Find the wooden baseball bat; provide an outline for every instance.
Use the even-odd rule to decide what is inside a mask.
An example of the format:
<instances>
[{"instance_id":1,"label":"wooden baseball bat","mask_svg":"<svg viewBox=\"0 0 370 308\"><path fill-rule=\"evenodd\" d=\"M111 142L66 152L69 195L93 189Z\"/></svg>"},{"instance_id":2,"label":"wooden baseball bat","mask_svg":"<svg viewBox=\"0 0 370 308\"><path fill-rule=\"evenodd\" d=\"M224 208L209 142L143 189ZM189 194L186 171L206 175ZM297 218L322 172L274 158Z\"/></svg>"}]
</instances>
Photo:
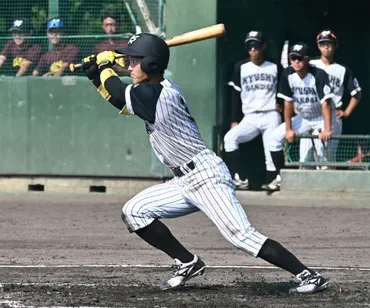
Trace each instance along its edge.
<instances>
[{"instance_id":1,"label":"wooden baseball bat","mask_svg":"<svg viewBox=\"0 0 370 308\"><path fill-rule=\"evenodd\" d=\"M226 33L224 24L220 23L212 26L202 28L192 31L181 34L168 39L167 38L166 42L170 48L171 47L188 44L195 42L212 38L222 37ZM71 63L69 66L70 72L74 72L82 67L82 63L75 64ZM124 55L116 54L116 59L124 57Z\"/></svg>"}]
</instances>

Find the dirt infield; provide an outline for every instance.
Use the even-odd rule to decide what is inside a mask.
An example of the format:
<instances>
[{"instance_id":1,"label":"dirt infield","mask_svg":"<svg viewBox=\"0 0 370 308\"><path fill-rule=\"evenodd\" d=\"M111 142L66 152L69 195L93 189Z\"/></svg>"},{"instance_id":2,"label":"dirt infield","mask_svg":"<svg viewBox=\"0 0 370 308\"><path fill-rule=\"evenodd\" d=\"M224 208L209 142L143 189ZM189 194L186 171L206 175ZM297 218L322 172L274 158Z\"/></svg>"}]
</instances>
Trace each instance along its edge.
<instances>
[{"instance_id":1,"label":"dirt infield","mask_svg":"<svg viewBox=\"0 0 370 308\"><path fill-rule=\"evenodd\" d=\"M12 195L0 195L1 212L0 228L0 307L26 308L35 307L251 307L370 307L370 227L368 223L370 215L370 207L323 207L245 206L251 222L262 232L276 239L289 248L305 263L321 270L331 281L330 289L315 295L303 296L289 295L288 290L292 283L290 274L271 267L262 260L252 258L237 250L224 240L209 220L201 212L175 220L165 221L176 236L193 252L199 255L209 266L204 275L191 280L187 286L179 290L160 292L157 285L170 277L172 261L166 255L153 249L133 235L128 233L120 218L120 211L125 200L118 196L94 195L73 196L61 195L32 194Z\"/></svg>"}]
</instances>

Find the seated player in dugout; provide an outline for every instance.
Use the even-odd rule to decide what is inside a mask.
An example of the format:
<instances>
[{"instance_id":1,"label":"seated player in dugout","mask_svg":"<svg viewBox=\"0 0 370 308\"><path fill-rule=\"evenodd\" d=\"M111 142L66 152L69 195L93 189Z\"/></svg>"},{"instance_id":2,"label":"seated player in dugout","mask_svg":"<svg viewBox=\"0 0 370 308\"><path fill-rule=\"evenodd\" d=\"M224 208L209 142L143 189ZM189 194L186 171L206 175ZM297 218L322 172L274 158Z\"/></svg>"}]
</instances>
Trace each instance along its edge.
<instances>
[{"instance_id":1,"label":"seated player in dugout","mask_svg":"<svg viewBox=\"0 0 370 308\"><path fill-rule=\"evenodd\" d=\"M276 191L280 189L281 181L280 171L284 165L284 154L283 149L285 140L290 143L294 143L296 134L306 134L311 128L314 135L318 135L319 139L325 142L328 152L333 145L330 139L332 134L337 135L339 130L337 122L332 120L336 117L335 106L332 100L334 94L330 86L328 74L323 70L310 65L309 48L305 43L301 42L292 46L289 53L289 58L291 65L284 70L281 77L279 85L278 97L284 99L284 116L285 122L278 127L272 132L270 146L271 155L278 174L276 178L269 184L263 186L262 188L269 191ZM324 149L322 143L318 140L314 140L320 161L324 159ZM311 155L308 151L304 156ZM293 116L296 109L298 114Z\"/></svg>"},{"instance_id":2,"label":"seated player in dugout","mask_svg":"<svg viewBox=\"0 0 370 308\"><path fill-rule=\"evenodd\" d=\"M245 178L241 169L241 160L248 160L248 156L244 157L240 157L239 144L251 141L262 133L263 144L265 156L266 174L266 183L270 183L277 176L276 169L271 157L270 148L270 136L273 130L281 124L281 120L280 107L276 98L277 91L278 77L280 69L278 65L265 59L264 53L266 48L266 41L261 31L250 31L247 35L244 43L249 57L235 64L232 80L228 84L233 87L231 100L232 108L230 129L224 137L224 147L226 160L236 188L241 190L248 189L249 185L248 179ZM243 118L240 122L240 110L243 114Z\"/></svg>"},{"instance_id":3,"label":"seated player in dugout","mask_svg":"<svg viewBox=\"0 0 370 308\"><path fill-rule=\"evenodd\" d=\"M72 44L67 44L62 37L65 33L64 26L62 20L58 18L54 18L49 20L47 24L47 29L46 33L50 44L52 45L52 49L48 51L42 55L40 60L33 72L33 76L37 76L56 77L65 75L68 71L67 69L69 64L75 62L79 53L79 48Z\"/></svg>"},{"instance_id":4,"label":"seated player in dugout","mask_svg":"<svg viewBox=\"0 0 370 308\"><path fill-rule=\"evenodd\" d=\"M310 65L320 68L326 71L329 77L329 82L334 94L332 98L336 109L336 115L332 120L337 122L338 128L338 134L341 135L343 131L343 120L349 117L355 109L361 99L362 91L358 81L350 68L345 65L337 63L335 60L335 54L339 46L337 37L331 29L324 29L318 33L316 38L317 42L317 46L321 55L319 58L310 60ZM300 160L304 161L307 150L312 147L312 142L308 139L301 139L300 146ZM336 161L336 153L339 143L339 139L334 139L331 141L332 145L328 154L329 161ZM349 96L350 98L349 102L342 102L345 94ZM313 162L313 156L307 159Z\"/></svg>"},{"instance_id":5,"label":"seated player in dugout","mask_svg":"<svg viewBox=\"0 0 370 308\"><path fill-rule=\"evenodd\" d=\"M172 180L145 189L127 202L122 209L122 218L129 231L133 233L149 244L165 253L175 261L176 271L172 277L159 286L163 290L172 289L183 286L188 280L203 273L206 267L201 258L187 250L173 235L160 219L165 218L175 218L201 211L209 217L224 237L237 248L251 256L260 258L293 274L297 283L290 291L294 293L314 293L326 289L329 282L321 274L305 266L289 251L277 242L258 232L250 223L246 213L236 196L232 179L227 167L221 158L208 148L201 136L195 120L191 115L182 90L173 82L162 77L169 63L170 53L167 43L157 36L149 33L141 33L130 38L127 47L115 52L127 55L130 64L128 68L133 84L128 84L121 81L114 69L115 53L109 50L83 59L83 68L86 75L98 89L102 97L118 109L120 114L135 115L144 121L150 143L159 160L170 169L174 176Z\"/></svg>"},{"instance_id":6,"label":"seated player in dugout","mask_svg":"<svg viewBox=\"0 0 370 308\"><path fill-rule=\"evenodd\" d=\"M93 54L96 55L104 51L114 51L118 49L123 48L127 46L128 39L117 37L118 31L122 24L121 19L115 11L111 10L103 10L101 14L101 21L103 30L108 37L96 45L93 50ZM117 59L114 67L117 72L122 73L128 74L127 68L127 64L123 57L118 59Z\"/></svg>"},{"instance_id":7,"label":"seated player in dugout","mask_svg":"<svg viewBox=\"0 0 370 308\"><path fill-rule=\"evenodd\" d=\"M18 19L14 21L12 26L9 30L14 40L9 41L4 47L0 54L0 67L2 67L6 61L12 61L11 68L12 66L12 70L11 74L1 73L2 75L21 76L31 75L32 70L39 60L42 50L41 46L32 39L27 39L32 33L30 25L28 19Z\"/></svg>"}]
</instances>

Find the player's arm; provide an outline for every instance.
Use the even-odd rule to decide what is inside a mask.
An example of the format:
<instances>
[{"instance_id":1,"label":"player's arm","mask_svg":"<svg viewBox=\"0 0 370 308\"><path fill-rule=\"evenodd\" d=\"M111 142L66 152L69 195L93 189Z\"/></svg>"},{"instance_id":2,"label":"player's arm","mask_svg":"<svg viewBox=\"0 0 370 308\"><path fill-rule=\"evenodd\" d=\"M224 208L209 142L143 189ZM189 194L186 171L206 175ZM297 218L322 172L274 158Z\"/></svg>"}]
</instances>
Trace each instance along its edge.
<instances>
[{"instance_id":1,"label":"player's arm","mask_svg":"<svg viewBox=\"0 0 370 308\"><path fill-rule=\"evenodd\" d=\"M293 68L289 67L285 69L281 75L279 86L279 90L277 96L278 97L284 100L284 117L286 128L286 138L289 143L291 143L294 141L295 133L292 128L292 119L294 115L294 102L293 93L291 87L289 83L289 77Z\"/></svg>"},{"instance_id":2,"label":"player's arm","mask_svg":"<svg viewBox=\"0 0 370 308\"><path fill-rule=\"evenodd\" d=\"M31 65L33 63L29 60L25 60L22 65L19 69L17 73L16 74L17 77L23 76L27 71Z\"/></svg>"},{"instance_id":3,"label":"player's arm","mask_svg":"<svg viewBox=\"0 0 370 308\"><path fill-rule=\"evenodd\" d=\"M4 64L6 60L6 57L5 56L1 54L0 57L0 66L1 68Z\"/></svg>"},{"instance_id":4,"label":"player's arm","mask_svg":"<svg viewBox=\"0 0 370 308\"><path fill-rule=\"evenodd\" d=\"M320 133L319 138L325 141L331 138L332 116L332 98L334 95L330 86L328 75L325 71L320 69L316 69L314 75L315 73L316 85L317 93L321 103L322 107L322 114L324 121L324 130Z\"/></svg>"},{"instance_id":5,"label":"player's arm","mask_svg":"<svg viewBox=\"0 0 370 308\"><path fill-rule=\"evenodd\" d=\"M58 77L63 75L64 73L64 72L68 66L70 64L67 62L63 62L61 66L53 75L53 76Z\"/></svg>"},{"instance_id":6,"label":"player's arm","mask_svg":"<svg viewBox=\"0 0 370 308\"><path fill-rule=\"evenodd\" d=\"M242 61L235 64L233 73L232 80L228 82L228 85L232 87L231 100L231 128L235 127L240 121L243 116L242 111L241 90L240 73L240 69L241 65L245 62Z\"/></svg>"},{"instance_id":7,"label":"player's arm","mask_svg":"<svg viewBox=\"0 0 370 308\"><path fill-rule=\"evenodd\" d=\"M353 75L352 71L348 68L346 68L346 72L344 78L344 84L346 91L350 94L351 98L346 109L344 111L340 110L337 111L337 117L340 118L346 118L350 116L357 106L360 101L362 97L362 90L357 79Z\"/></svg>"}]
</instances>

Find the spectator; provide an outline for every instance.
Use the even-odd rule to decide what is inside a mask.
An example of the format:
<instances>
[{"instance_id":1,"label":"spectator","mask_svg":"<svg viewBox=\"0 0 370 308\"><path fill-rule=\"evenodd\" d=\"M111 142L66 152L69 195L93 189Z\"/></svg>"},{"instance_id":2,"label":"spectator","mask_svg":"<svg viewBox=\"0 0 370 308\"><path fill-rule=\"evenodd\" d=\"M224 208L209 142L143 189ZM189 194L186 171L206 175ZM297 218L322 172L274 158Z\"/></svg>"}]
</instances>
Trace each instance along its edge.
<instances>
[{"instance_id":1,"label":"spectator","mask_svg":"<svg viewBox=\"0 0 370 308\"><path fill-rule=\"evenodd\" d=\"M278 76L278 67L275 63L265 60L264 53L266 47L266 43L262 32L258 31L252 31L247 34L245 42L245 47L250 57L235 64L233 79L229 84L233 87L232 94L232 110L230 130L226 134L224 138L224 145L230 171L233 178L236 189L248 189L249 185L248 179L243 178L240 174L239 144L251 141L259 135L262 134L265 156L265 161L267 173L267 183L270 183L277 175L276 171L269 148L269 137L273 130L281 124L281 116L277 110L277 100L276 100ZM240 112L241 109L245 117L239 122L237 117Z\"/></svg>"},{"instance_id":2,"label":"spectator","mask_svg":"<svg viewBox=\"0 0 370 308\"><path fill-rule=\"evenodd\" d=\"M93 54L96 55L104 51L114 51L118 49L124 48L127 46L128 40L115 36L117 33L120 26L120 20L118 15L114 11L104 10L101 15L102 27L104 31L108 38L99 43L94 47ZM116 59L116 64L114 68L120 72L127 72L124 58Z\"/></svg>"},{"instance_id":3,"label":"spectator","mask_svg":"<svg viewBox=\"0 0 370 308\"><path fill-rule=\"evenodd\" d=\"M79 50L75 45L71 44L66 44L61 36L65 34L63 23L60 18L55 18L50 20L47 24L47 32L48 39L53 48L42 55L40 61L33 72L33 76L55 76L55 77L64 75L65 71L69 64L75 61L79 52Z\"/></svg>"},{"instance_id":4,"label":"spectator","mask_svg":"<svg viewBox=\"0 0 370 308\"><path fill-rule=\"evenodd\" d=\"M31 35L31 29L28 20L24 19L18 19L13 22L13 26L8 30L12 34L13 40L8 42L4 47L0 55L0 67L2 67L6 60L12 60L12 65L13 71L11 75L19 76L23 76L28 74L32 69L31 67L36 64L40 57L42 51L40 45L33 42L26 38Z\"/></svg>"}]
</instances>

